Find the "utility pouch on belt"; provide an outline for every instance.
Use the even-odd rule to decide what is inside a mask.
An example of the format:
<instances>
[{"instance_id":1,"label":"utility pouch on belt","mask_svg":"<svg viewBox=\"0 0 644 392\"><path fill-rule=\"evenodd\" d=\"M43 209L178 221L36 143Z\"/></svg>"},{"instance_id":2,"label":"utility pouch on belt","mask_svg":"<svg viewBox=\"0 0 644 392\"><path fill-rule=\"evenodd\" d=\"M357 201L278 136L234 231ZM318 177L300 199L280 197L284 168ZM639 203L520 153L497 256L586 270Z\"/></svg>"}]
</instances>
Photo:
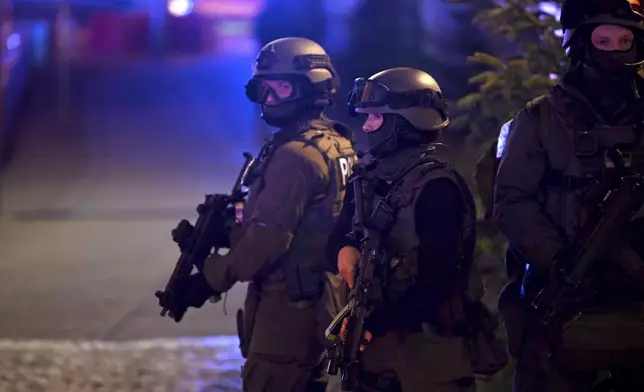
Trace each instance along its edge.
<instances>
[{"instance_id":1,"label":"utility pouch on belt","mask_svg":"<svg viewBox=\"0 0 644 392\"><path fill-rule=\"evenodd\" d=\"M259 289L255 283L250 283L248 286L246 298L244 304L244 310L240 309L238 310L236 315L237 327L237 331L240 341L239 347L243 357L247 359L248 351L250 346L252 334L255 322L255 318L260 300L260 294Z\"/></svg>"}]
</instances>

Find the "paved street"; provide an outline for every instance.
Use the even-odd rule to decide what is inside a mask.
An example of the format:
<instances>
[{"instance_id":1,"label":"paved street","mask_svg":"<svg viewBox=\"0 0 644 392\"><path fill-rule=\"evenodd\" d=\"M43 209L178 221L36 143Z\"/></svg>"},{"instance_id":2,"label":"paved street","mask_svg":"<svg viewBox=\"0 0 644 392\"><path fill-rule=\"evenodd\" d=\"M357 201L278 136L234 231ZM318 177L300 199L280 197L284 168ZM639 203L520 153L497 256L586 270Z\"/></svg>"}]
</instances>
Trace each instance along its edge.
<instances>
[{"instance_id":1,"label":"paved street","mask_svg":"<svg viewBox=\"0 0 644 392\"><path fill-rule=\"evenodd\" d=\"M253 108L245 99L243 87L248 75L252 58L248 55L199 61L191 60L173 64L133 64L114 69L73 71L69 126L61 126L56 103L61 101L56 94L44 93L35 98L35 109L26 126L22 146L2 181L2 213L0 220L0 337L14 339L132 339L173 336L210 335L231 335L235 333L234 311L241 305L244 289L242 285L233 289L227 299L228 317L223 314L222 303L188 313L181 325L160 317L153 293L163 287L179 253L170 238L170 231L181 217L195 218L194 209L205 193L224 192L231 186L241 161L241 151L257 151L262 135Z\"/></svg>"},{"instance_id":2,"label":"paved street","mask_svg":"<svg viewBox=\"0 0 644 392\"><path fill-rule=\"evenodd\" d=\"M33 99L33 111L26 123L21 148L1 180L0 261L0 392L189 391L239 391L241 358L238 353L234 313L243 302L244 284L232 289L225 302L189 312L180 324L161 318L153 293L163 287L179 254L171 240L170 231L181 218L195 219L195 208L205 193L228 192L242 161L242 151L257 152L263 131L243 93L252 58L247 56L234 56L198 61L190 60L172 64L131 64L114 69L74 70L71 75L73 86L66 122L59 114L65 103L55 91L42 91Z\"/></svg>"},{"instance_id":3,"label":"paved street","mask_svg":"<svg viewBox=\"0 0 644 392\"><path fill-rule=\"evenodd\" d=\"M242 363L236 348L236 343L225 337L203 339L152 340L120 343L93 341L78 343L67 341L36 341L22 342L0 341L0 392L192 392L236 392L241 390L240 367Z\"/></svg>"}]
</instances>

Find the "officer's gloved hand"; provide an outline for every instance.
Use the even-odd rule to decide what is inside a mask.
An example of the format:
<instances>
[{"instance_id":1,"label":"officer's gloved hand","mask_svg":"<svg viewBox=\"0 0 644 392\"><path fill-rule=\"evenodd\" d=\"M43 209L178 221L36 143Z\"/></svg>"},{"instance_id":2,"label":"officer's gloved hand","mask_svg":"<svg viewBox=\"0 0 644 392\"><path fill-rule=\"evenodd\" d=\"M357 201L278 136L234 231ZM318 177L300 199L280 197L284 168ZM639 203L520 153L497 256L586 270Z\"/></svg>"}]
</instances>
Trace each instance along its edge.
<instances>
[{"instance_id":1,"label":"officer's gloved hand","mask_svg":"<svg viewBox=\"0 0 644 392\"><path fill-rule=\"evenodd\" d=\"M177 296L181 305L185 307L191 307L198 308L202 307L209 298L220 295L213 290L207 282L202 272L199 272L191 275L177 283Z\"/></svg>"}]
</instances>

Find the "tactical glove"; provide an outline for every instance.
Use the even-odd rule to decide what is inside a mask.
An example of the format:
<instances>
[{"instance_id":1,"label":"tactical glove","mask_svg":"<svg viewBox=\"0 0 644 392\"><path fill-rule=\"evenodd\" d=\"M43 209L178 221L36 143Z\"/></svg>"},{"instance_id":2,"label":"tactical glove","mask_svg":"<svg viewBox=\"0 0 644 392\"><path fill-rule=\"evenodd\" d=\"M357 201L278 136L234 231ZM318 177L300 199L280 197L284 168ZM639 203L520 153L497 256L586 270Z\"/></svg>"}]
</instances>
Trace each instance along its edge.
<instances>
[{"instance_id":1,"label":"tactical glove","mask_svg":"<svg viewBox=\"0 0 644 392\"><path fill-rule=\"evenodd\" d=\"M207 283L202 273L195 273L182 280L177 282L175 294L173 296L174 299L172 304L166 304L170 315L177 323L180 322L189 307L199 308L203 306L208 299L212 297L219 297L220 294L214 291ZM161 293L157 291L156 296L161 300Z\"/></svg>"}]
</instances>

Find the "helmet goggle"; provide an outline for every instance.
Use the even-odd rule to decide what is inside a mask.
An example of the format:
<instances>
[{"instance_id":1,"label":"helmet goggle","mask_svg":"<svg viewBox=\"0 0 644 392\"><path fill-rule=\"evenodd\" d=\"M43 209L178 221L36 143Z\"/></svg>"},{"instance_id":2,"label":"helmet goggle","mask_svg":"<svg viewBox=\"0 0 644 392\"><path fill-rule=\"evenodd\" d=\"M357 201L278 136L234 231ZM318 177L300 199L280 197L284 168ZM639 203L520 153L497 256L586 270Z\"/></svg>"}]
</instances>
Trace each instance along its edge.
<instances>
[{"instance_id":1,"label":"helmet goggle","mask_svg":"<svg viewBox=\"0 0 644 392\"><path fill-rule=\"evenodd\" d=\"M337 74L328 55L307 54L294 56L292 60L293 73L281 74L283 75L271 74L257 75L250 79L245 87L246 95L251 102L261 104L265 104L269 96L270 96L278 103L294 100L302 98L308 94L312 93L313 89L309 79L300 74L315 69L325 69L329 71L334 79L333 83L337 83ZM268 48L260 51L253 64L253 73L260 73L264 71L270 71L281 59L272 46ZM278 93L273 87L264 82L272 80L289 81L292 86L292 90L291 94L286 96L282 93Z\"/></svg>"},{"instance_id":2,"label":"helmet goggle","mask_svg":"<svg viewBox=\"0 0 644 392\"><path fill-rule=\"evenodd\" d=\"M388 87L378 81L368 80L364 78L359 78L354 81L353 87L349 95L348 104L348 109L350 117L355 117L357 113L356 109L363 109L385 107L385 106L392 110L416 107L432 108L440 112L443 116L447 117L447 107L441 93L430 89L419 90L401 93L390 91Z\"/></svg>"},{"instance_id":3,"label":"helmet goggle","mask_svg":"<svg viewBox=\"0 0 644 392\"><path fill-rule=\"evenodd\" d=\"M259 104L265 104L270 96L275 103L281 103L302 98L305 88L305 80L299 80L291 75L272 75L269 77L255 77L249 80L245 87L245 92L247 97L251 102ZM280 84L288 82L291 87L290 91L284 88L280 88ZM270 83L271 81L276 83Z\"/></svg>"}]
</instances>

